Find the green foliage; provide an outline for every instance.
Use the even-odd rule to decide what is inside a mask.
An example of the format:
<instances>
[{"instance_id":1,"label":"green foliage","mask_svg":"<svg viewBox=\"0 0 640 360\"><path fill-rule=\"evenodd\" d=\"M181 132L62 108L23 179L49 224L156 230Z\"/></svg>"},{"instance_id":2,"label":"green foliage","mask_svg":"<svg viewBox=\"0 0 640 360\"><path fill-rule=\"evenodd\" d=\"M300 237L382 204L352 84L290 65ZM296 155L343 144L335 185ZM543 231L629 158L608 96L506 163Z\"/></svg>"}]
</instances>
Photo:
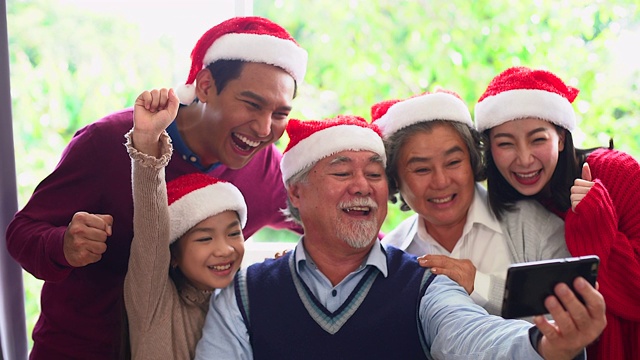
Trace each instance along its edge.
<instances>
[{"instance_id":1,"label":"green foliage","mask_svg":"<svg viewBox=\"0 0 640 360\"><path fill-rule=\"evenodd\" d=\"M114 17L91 13L53 1L38 0L32 1L9 0L7 4L12 100L12 111L14 119L14 135L17 160L19 203L23 204L34 188L53 168L60 155L62 149L79 128L111 112L132 105L140 90L156 86L165 86L170 82L171 68L164 54L170 54L173 48L160 42L149 43L136 36L139 32L136 26Z\"/></svg>"},{"instance_id":2,"label":"green foliage","mask_svg":"<svg viewBox=\"0 0 640 360\"><path fill-rule=\"evenodd\" d=\"M621 0L605 2L574 0L563 2L544 0L534 2L453 0L448 2L428 1L370 1L354 0L339 2L300 0L276 0L255 2L255 14L272 19L291 31L299 43L309 51L309 68L292 116L316 119L348 113L370 118L370 106L378 101L396 98L405 98L440 86L458 92L471 109L492 78L507 67L518 65L549 69L582 91L575 103L581 132L573 133L579 147L606 146L610 137L614 138L616 147L640 158L640 131L629 131L637 128L640 115L640 68L636 43L640 42L640 7L636 0ZM382 230L386 233L409 214L390 204L389 214Z\"/></svg>"}]
</instances>

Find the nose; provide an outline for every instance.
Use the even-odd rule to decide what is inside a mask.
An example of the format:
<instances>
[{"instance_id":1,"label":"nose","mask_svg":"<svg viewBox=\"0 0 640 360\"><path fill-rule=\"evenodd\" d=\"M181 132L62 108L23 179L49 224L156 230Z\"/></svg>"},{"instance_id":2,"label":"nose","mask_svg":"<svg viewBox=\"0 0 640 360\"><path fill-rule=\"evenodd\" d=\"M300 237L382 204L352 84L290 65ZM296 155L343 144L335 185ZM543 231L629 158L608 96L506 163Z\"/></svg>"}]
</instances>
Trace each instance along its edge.
<instances>
[{"instance_id":1,"label":"nose","mask_svg":"<svg viewBox=\"0 0 640 360\"><path fill-rule=\"evenodd\" d=\"M444 170L440 169L435 169L431 178L431 186L436 189L441 189L446 188L449 184L449 177Z\"/></svg>"},{"instance_id":2,"label":"nose","mask_svg":"<svg viewBox=\"0 0 640 360\"><path fill-rule=\"evenodd\" d=\"M518 165L520 165L524 167L526 167L532 164L534 160L533 154L531 150L527 147L523 147L518 150L517 155L517 159Z\"/></svg>"},{"instance_id":3,"label":"nose","mask_svg":"<svg viewBox=\"0 0 640 360\"><path fill-rule=\"evenodd\" d=\"M258 118L254 119L251 124L251 128L254 132L257 137L263 138L268 137L271 133L272 120L270 114L261 114Z\"/></svg>"},{"instance_id":4,"label":"nose","mask_svg":"<svg viewBox=\"0 0 640 360\"><path fill-rule=\"evenodd\" d=\"M354 176L349 188L351 194L359 196L366 196L370 195L371 191L371 187L367 178L364 173L358 172Z\"/></svg>"},{"instance_id":5,"label":"nose","mask_svg":"<svg viewBox=\"0 0 640 360\"><path fill-rule=\"evenodd\" d=\"M218 257L228 257L232 255L235 250L233 246L230 245L225 241L221 239L216 241L212 242L213 247L211 252L213 256Z\"/></svg>"}]
</instances>

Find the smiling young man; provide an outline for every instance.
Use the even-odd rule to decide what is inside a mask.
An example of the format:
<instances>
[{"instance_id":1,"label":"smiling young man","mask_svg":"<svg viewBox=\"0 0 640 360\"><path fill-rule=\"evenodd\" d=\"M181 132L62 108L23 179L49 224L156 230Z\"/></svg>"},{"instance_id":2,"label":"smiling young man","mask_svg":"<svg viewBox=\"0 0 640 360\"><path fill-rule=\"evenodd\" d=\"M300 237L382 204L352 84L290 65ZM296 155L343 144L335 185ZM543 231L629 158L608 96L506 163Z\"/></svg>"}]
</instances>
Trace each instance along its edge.
<instances>
[{"instance_id":1,"label":"smiling young man","mask_svg":"<svg viewBox=\"0 0 640 360\"><path fill-rule=\"evenodd\" d=\"M34 345L30 357L34 359L63 359L76 358L111 359L120 355L123 329L123 285L133 233L133 211L130 158L124 151L125 135L133 126L133 112L131 108L114 113L79 130L65 150L57 167L38 187L25 207L17 213L7 230L8 251L30 273L45 281L42 291L41 314L33 332ZM273 144L283 133L298 83L302 81L306 70L307 54L283 28L267 19L256 17L239 17L222 22L204 33L192 51L192 66L185 84L176 89L182 104L175 121L167 128L175 151L166 169L166 180L170 181L184 174L199 172L230 182L240 189L246 200L249 219L243 231L246 239L262 227L302 229L285 221L279 209L286 207L286 197L279 166L281 155Z\"/></svg>"}]
</instances>

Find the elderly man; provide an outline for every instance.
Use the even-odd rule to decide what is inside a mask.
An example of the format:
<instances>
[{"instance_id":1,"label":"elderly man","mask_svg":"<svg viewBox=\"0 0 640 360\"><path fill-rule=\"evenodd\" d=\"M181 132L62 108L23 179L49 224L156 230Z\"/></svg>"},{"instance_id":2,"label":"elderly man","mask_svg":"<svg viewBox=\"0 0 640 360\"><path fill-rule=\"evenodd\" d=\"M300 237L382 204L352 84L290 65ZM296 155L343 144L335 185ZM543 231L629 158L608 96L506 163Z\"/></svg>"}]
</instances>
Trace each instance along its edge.
<instances>
[{"instance_id":1,"label":"elderly man","mask_svg":"<svg viewBox=\"0 0 640 360\"><path fill-rule=\"evenodd\" d=\"M334 358L357 359L475 358L534 359L542 358L569 359L584 353L583 347L595 339L605 326L604 303L601 295L583 279L576 280L574 286L587 302L585 307L564 283L555 288L556 295L546 299L546 306L556 321L554 325L541 316L535 319L536 327L525 321L504 319L490 315L472 301L464 289L445 276L432 274L420 268L414 258L392 247L384 248L376 238L387 211L387 181L385 175L385 152L379 130L360 118L342 116L332 120L303 122L292 120L287 127L290 143L280 163L289 198L289 214L302 223L305 233L294 250L280 258L255 265L239 272L233 284L223 290L212 302L196 352L196 360L213 356L227 359L329 359Z\"/></svg>"}]
</instances>

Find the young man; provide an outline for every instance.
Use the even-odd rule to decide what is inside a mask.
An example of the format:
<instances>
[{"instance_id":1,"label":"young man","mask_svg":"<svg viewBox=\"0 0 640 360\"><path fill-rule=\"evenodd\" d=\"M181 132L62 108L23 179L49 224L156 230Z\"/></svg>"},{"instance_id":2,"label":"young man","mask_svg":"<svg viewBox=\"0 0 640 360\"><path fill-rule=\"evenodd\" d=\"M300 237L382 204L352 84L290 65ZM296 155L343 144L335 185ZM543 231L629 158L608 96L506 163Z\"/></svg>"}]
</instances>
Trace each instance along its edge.
<instances>
[{"instance_id":1,"label":"young man","mask_svg":"<svg viewBox=\"0 0 640 360\"><path fill-rule=\"evenodd\" d=\"M298 122L292 119L287 128L291 143L284 154L281 165L290 203L290 214L303 224L305 233L294 250L275 260L269 260L240 271L233 284L222 290L210 307L201 339L196 350L196 360L214 357L228 359L327 359L336 358L359 359L475 358L492 359L570 359L584 353L584 346L595 340L606 325L603 297L583 279L577 279L574 284L588 305L584 306L566 284L556 285L555 295L546 299L546 305L556 322L549 323L543 315L535 318L536 327L523 320L507 320L491 315L473 302L464 289L446 276L436 275L420 267L415 259L395 248L383 248L376 236L386 215L388 189L385 174L385 153L379 129L356 117L339 117L335 120Z\"/></svg>"},{"instance_id":2,"label":"young man","mask_svg":"<svg viewBox=\"0 0 640 360\"><path fill-rule=\"evenodd\" d=\"M123 150L124 136L132 127L132 109L126 109L110 115L78 131L64 152L58 166L38 187L24 209L17 213L7 231L8 252L28 271L44 281L41 300L42 311L33 333L34 345L30 358L35 359L62 359L77 358L110 359L119 354L124 325L123 284L133 232L133 215L130 158ZM247 238L263 226L301 230L286 224L278 209L286 207L286 194L282 185L279 164L281 155L272 144L283 135L298 83L303 80L308 55L283 28L267 19L256 17L242 17L228 20L213 27L201 37L192 52L192 65L186 84L176 89L182 104L175 120L168 128L175 150L166 170L167 182L184 174L199 172L230 182L240 189L246 198L249 219L243 232Z\"/></svg>"}]
</instances>

